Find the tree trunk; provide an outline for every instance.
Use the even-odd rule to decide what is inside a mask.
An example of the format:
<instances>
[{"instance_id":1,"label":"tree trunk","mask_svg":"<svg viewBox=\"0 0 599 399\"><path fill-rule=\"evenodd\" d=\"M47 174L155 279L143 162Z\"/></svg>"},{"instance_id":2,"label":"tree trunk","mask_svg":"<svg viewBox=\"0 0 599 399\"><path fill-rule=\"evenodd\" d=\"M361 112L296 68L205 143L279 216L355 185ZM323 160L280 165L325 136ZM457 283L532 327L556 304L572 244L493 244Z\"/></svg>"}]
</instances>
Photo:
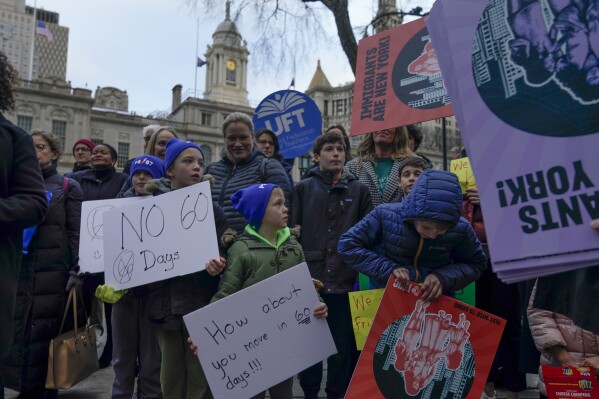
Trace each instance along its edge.
<instances>
[{"instance_id":1,"label":"tree trunk","mask_svg":"<svg viewBox=\"0 0 599 399\"><path fill-rule=\"evenodd\" d=\"M357 50L358 46L351 24L348 9L348 0L319 0L333 13L338 31L338 36L342 47L347 57L354 74L354 76L356 72Z\"/></svg>"}]
</instances>

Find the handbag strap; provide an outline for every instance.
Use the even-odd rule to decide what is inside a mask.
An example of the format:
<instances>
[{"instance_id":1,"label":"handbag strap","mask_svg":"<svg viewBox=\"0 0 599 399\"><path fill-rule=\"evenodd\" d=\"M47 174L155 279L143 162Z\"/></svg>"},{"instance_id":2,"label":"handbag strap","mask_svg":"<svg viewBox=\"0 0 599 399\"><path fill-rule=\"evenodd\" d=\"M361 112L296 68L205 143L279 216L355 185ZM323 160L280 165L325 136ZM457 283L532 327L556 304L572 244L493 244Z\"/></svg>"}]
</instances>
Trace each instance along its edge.
<instances>
[{"instance_id":1,"label":"handbag strap","mask_svg":"<svg viewBox=\"0 0 599 399\"><path fill-rule=\"evenodd\" d=\"M59 335L62 334L63 329L64 325L71 303L73 304L73 312L75 336L78 334L78 327L77 304L77 298L76 289L72 288L69 293L69 294L65 310L61 324ZM87 321L87 314L85 310L85 306L83 306L85 315Z\"/></svg>"}]
</instances>

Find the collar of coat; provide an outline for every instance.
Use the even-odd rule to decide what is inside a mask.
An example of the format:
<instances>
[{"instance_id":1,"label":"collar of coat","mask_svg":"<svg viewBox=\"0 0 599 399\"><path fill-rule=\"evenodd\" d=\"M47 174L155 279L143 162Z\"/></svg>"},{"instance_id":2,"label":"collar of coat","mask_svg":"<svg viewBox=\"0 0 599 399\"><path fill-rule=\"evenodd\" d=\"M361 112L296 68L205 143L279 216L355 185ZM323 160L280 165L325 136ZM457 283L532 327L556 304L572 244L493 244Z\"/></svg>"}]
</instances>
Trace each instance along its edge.
<instances>
[{"instance_id":1,"label":"collar of coat","mask_svg":"<svg viewBox=\"0 0 599 399\"><path fill-rule=\"evenodd\" d=\"M288 227L282 229L277 232L277 242L275 246L269 241L263 237L257 232L249 225L246 225L245 230L247 234L256 238L260 241L278 250L285 242L290 236L290 231Z\"/></svg>"}]
</instances>

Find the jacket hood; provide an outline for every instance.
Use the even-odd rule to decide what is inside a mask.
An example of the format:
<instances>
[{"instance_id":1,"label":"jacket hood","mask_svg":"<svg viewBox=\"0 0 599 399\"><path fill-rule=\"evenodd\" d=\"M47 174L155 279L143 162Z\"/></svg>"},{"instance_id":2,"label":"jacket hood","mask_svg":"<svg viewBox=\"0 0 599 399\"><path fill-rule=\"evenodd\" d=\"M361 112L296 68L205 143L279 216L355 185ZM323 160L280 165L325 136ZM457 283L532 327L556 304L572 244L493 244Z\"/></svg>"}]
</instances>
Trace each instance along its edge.
<instances>
[{"instance_id":1,"label":"jacket hood","mask_svg":"<svg viewBox=\"0 0 599 399\"><path fill-rule=\"evenodd\" d=\"M413 220L427 220L448 223L453 227L459 222L461 214L462 192L456 175L450 172L428 169L427 168L419 177L409 194L402 201L401 213L404 221Z\"/></svg>"}]
</instances>

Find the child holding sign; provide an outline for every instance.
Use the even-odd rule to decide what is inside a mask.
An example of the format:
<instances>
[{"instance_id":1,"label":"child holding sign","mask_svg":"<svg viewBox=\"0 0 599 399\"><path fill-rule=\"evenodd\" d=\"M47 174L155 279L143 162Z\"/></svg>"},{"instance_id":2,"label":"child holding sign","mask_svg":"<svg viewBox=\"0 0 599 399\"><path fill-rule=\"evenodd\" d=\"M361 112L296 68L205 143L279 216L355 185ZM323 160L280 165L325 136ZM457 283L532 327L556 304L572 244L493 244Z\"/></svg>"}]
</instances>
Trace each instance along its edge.
<instances>
[{"instance_id":1,"label":"child holding sign","mask_svg":"<svg viewBox=\"0 0 599 399\"><path fill-rule=\"evenodd\" d=\"M313 155L318 167L309 171L308 177L300 182L295 189L292 202L292 225L300 225L302 229L300 242L305 252L311 276L323 282L324 286L321 294L330 311L328 322L338 352L327 359L328 371L325 391L329 398L339 398L344 396L358 356L353 334L351 313L348 293L352 291L358 274L343 263L336 251L339 237L372 210L372 203L369 189L355 177L344 170L346 148L342 137L334 133L326 133L317 138L313 146ZM322 361L300 373L299 378L306 399L316 399L321 386L323 371Z\"/></svg>"},{"instance_id":2,"label":"child holding sign","mask_svg":"<svg viewBox=\"0 0 599 399\"><path fill-rule=\"evenodd\" d=\"M381 288L392 274L403 283L411 281L422 283L423 293L422 299L431 301L441 296L463 288L473 281L478 279L487 266L487 257L470 224L461 215L462 194L457 178L449 172L428 169L423 172L414 185L409 195L400 203L383 204L377 207L361 221L340 238L338 251L344 262L353 268L371 277L374 282Z\"/></svg>"},{"instance_id":3,"label":"child holding sign","mask_svg":"<svg viewBox=\"0 0 599 399\"><path fill-rule=\"evenodd\" d=\"M304 261L304 255L301 247L287 226L287 209L284 204L285 199L283 191L277 186L272 184L258 184L238 191L231 198L233 207L241 213L248 222L242 235L233 239L235 240L227 252L227 261L228 265L223 273L217 294L213 297L212 301L216 301L292 267ZM293 377L269 388L270 397L274 399L293 399ZM320 318L328 317L327 306L321 302L314 310L314 316ZM262 392L253 398L264 398L266 392Z\"/></svg>"},{"instance_id":4,"label":"child holding sign","mask_svg":"<svg viewBox=\"0 0 599 399\"><path fill-rule=\"evenodd\" d=\"M206 272L202 271L146 285L146 296L142 304L144 314L152 321L157 330L158 341L162 355L161 372L161 382L164 399L199 399L212 397L198 359L187 350L186 339L189 335L186 331L182 316L208 304L218 285L219 280L217 276L224 267L225 259L211 260L206 266ZM202 181L203 175L204 156L200 147L194 143L173 138L166 144L165 166L167 178L150 181L146 186L146 191L158 195L196 184ZM213 208L217 234L219 239L228 227L226 217L219 205L213 202Z\"/></svg>"}]
</instances>

